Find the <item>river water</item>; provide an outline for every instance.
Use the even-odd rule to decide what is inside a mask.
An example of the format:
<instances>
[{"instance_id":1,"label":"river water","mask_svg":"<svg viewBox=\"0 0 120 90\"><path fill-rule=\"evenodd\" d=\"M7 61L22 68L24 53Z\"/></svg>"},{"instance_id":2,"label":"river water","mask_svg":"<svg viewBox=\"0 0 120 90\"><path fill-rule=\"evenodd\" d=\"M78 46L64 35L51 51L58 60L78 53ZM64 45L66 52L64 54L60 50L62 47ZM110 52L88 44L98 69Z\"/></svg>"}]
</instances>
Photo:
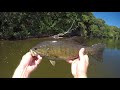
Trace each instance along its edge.
<instances>
[{"instance_id":1,"label":"river water","mask_svg":"<svg viewBox=\"0 0 120 90\"><path fill-rule=\"evenodd\" d=\"M88 73L87 73L89 78L120 78L120 69L119 71L120 65L120 42L119 40L103 39L97 39L93 38L95 39L87 39L86 42L87 45L92 45L98 43L105 43L106 45L106 47L103 53L103 62L99 62L90 58L90 63L88 69ZM13 41L1 40L0 43L0 78L11 78L22 57L25 53L29 51L30 47L31 48L38 43L46 40L46 38L32 38L34 39L19 40ZM70 64L66 62L61 60L62 61L57 61L55 67L54 67L50 64L49 60L43 59L42 61L36 70L31 74L30 78L73 78L73 76L71 74L71 66Z\"/></svg>"}]
</instances>

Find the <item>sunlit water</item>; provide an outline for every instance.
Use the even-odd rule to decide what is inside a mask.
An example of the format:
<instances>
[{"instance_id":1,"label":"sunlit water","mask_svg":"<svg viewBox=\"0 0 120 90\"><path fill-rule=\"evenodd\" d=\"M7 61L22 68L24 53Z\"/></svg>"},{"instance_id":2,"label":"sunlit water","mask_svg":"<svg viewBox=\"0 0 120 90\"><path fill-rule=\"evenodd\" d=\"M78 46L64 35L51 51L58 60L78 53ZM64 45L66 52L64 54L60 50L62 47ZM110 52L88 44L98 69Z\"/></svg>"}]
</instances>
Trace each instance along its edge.
<instances>
[{"instance_id":1,"label":"sunlit water","mask_svg":"<svg viewBox=\"0 0 120 90\"><path fill-rule=\"evenodd\" d=\"M104 51L103 54L103 62L99 62L90 58L90 64L88 70L88 77L91 78L116 78L120 77L120 69L119 71L120 65L120 44L119 40L113 41L115 40L110 40L102 39L104 40L98 39L94 39L88 40L88 39L86 40L88 45L92 45L98 43L105 43L107 46ZM47 39L29 39L25 40L9 41L5 41L1 40L0 43L0 78L11 78L14 72L14 71L18 65L23 55L31 48L38 43L42 41L44 41ZM73 76L71 74L71 65L66 62L61 60L62 61L57 61L55 67L54 67L50 64L49 60L46 60L44 58L36 70L32 73L30 77L33 78L73 78Z\"/></svg>"}]
</instances>

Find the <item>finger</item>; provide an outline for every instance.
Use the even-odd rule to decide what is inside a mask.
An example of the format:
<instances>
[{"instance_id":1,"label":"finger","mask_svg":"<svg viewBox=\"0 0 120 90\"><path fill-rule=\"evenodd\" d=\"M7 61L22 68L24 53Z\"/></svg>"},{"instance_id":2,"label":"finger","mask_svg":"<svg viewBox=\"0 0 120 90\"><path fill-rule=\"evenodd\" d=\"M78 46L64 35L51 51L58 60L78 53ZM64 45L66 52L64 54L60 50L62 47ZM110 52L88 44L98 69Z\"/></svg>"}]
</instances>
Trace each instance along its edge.
<instances>
[{"instance_id":1,"label":"finger","mask_svg":"<svg viewBox=\"0 0 120 90\"><path fill-rule=\"evenodd\" d=\"M71 64L71 71L74 76L76 73L77 61L76 60L72 62L74 63Z\"/></svg>"},{"instance_id":2,"label":"finger","mask_svg":"<svg viewBox=\"0 0 120 90\"><path fill-rule=\"evenodd\" d=\"M22 58L24 58L30 53L26 52L28 53L24 54Z\"/></svg>"},{"instance_id":3,"label":"finger","mask_svg":"<svg viewBox=\"0 0 120 90\"><path fill-rule=\"evenodd\" d=\"M73 60L66 60L68 63L72 64L73 62Z\"/></svg>"},{"instance_id":4,"label":"finger","mask_svg":"<svg viewBox=\"0 0 120 90\"><path fill-rule=\"evenodd\" d=\"M35 65L37 65L42 61L39 59L37 60L35 60Z\"/></svg>"},{"instance_id":5,"label":"finger","mask_svg":"<svg viewBox=\"0 0 120 90\"><path fill-rule=\"evenodd\" d=\"M42 57L40 55L36 56L38 57L38 60L36 60L37 65L38 64L42 61Z\"/></svg>"},{"instance_id":6,"label":"finger","mask_svg":"<svg viewBox=\"0 0 120 90\"><path fill-rule=\"evenodd\" d=\"M89 59L88 55L84 55L84 57L88 66L89 63Z\"/></svg>"},{"instance_id":7,"label":"finger","mask_svg":"<svg viewBox=\"0 0 120 90\"><path fill-rule=\"evenodd\" d=\"M31 54L32 53L28 52L23 56L31 56Z\"/></svg>"},{"instance_id":8,"label":"finger","mask_svg":"<svg viewBox=\"0 0 120 90\"><path fill-rule=\"evenodd\" d=\"M75 62L75 61L79 61L79 59L74 59L76 60L66 60L67 62L71 64Z\"/></svg>"},{"instance_id":9,"label":"finger","mask_svg":"<svg viewBox=\"0 0 120 90\"><path fill-rule=\"evenodd\" d=\"M79 52L79 56L80 60L85 60L83 59L84 57L84 50L86 49L82 48L81 48Z\"/></svg>"},{"instance_id":10,"label":"finger","mask_svg":"<svg viewBox=\"0 0 120 90\"><path fill-rule=\"evenodd\" d=\"M36 57L41 60L42 60L42 57L39 55Z\"/></svg>"},{"instance_id":11,"label":"finger","mask_svg":"<svg viewBox=\"0 0 120 90\"><path fill-rule=\"evenodd\" d=\"M23 55L22 59L25 60L23 59L28 60L29 57L29 59L32 58L31 54L32 53L28 52L24 55Z\"/></svg>"}]
</instances>

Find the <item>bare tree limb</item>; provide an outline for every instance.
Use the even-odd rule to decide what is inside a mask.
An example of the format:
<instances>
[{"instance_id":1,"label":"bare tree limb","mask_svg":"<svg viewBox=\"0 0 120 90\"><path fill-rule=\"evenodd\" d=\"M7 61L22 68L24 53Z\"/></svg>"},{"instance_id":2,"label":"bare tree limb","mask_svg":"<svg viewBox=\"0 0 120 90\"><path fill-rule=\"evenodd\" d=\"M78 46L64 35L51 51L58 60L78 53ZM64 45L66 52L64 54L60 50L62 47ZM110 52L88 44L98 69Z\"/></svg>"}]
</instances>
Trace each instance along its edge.
<instances>
[{"instance_id":1,"label":"bare tree limb","mask_svg":"<svg viewBox=\"0 0 120 90\"><path fill-rule=\"evenodd\" d=\"M55 39L63 38L62 36L64 36L65 34L70 33L72 30L74 30L75 28L73 29L72 28L75 22L75 20L74 19L69 29L65 32L64 33L59 33L59 34L52 36L53 38L55 38ZM76 28L78 28L76 27Z\"/></svg>"}]
</instances>

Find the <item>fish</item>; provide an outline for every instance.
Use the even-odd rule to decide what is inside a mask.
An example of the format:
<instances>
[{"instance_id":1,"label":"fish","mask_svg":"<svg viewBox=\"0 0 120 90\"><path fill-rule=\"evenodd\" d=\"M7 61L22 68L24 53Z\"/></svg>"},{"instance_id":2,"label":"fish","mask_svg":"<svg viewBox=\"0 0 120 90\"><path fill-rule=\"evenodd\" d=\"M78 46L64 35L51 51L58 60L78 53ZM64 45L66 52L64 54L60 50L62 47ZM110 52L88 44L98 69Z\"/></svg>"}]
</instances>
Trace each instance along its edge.
<instances>
[{"instance_id":1,"label":"fish","mask_svg":"<svg viewBox=\"0 0 120 90\"><path fill-rule=\"evenodd\" d=\"M74 60L78 58L79 58L79 51L81 48L85 48L84 54L87 54L88 56L92 56L99 61L103 61L103 57L102 57L105 46L106 45L102 43L98 43L91 46L82 45L80 42L76 41L72 38L68 39L66 39L58 40L60 39L56 40L57 39L53 40L50 40L41 42L37 44L37 45L30 49L30 51L33 56L38 55L39 55L44 58L44 57L49 59L51 64L54 66L55 65L55 61L58 60L66 60L64 61Z\"/></svg>"}]
</instances>

